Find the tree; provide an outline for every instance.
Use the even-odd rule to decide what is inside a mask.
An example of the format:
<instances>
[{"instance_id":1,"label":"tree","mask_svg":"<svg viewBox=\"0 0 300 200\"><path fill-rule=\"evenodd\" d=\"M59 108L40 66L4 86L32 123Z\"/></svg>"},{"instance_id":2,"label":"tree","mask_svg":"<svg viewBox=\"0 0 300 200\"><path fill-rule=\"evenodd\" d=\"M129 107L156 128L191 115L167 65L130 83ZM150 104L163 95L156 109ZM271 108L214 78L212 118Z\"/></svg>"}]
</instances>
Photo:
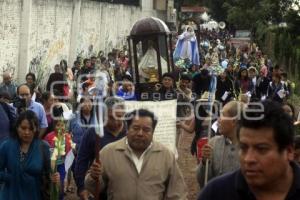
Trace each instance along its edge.
<instances>
[{"instance_id":1,"label":"tree","mask_svg":"<svg viewBox=\"0 0 300 200\"><path fill-rule=\"evenodd\" d=\"M259 24L265 24L266 26L270 23L277 24L284 21L284 18L288 10L292 4L295 0L203 0L203 4L209 8L214 19L218 21L226 21L230 24L233 24L236 28L240 29L244 29L255 30Z\"/></svg>"},{"instance_id":2,"label":"tree","mask_svg":"<svg viewBox=\"0 0 300 200\"><path fill-rule=\"evenodd\" d=\"M225 0L205 0L203 1L203 5L204 5L210 9L212 18L213 18L217 21L226 21L227 14L227 10L223 7L223 4L227 1Z\"/></svg>"},{"instance_id":3,"label":"tree","mask_svg":"<svg viewBox=\"0 0 300 200\"><path fill-rule=\"evenodd\" d=\"M255 26L257 22L261 19L262 19L261 4L262 0L236 0L234 1L225 1L223 5L223 6L227 12L227 20L230 24L234 24L237 28L238 29L247 29L251 30L255 29Z\"/></svg>"},{"instance_id":4,"label":"tree","mask_svg":"<svg viewBox=\"0 0 300 200\"><path fill-rule=\"evenodd\" d=\"M297 9L289 9L284 18L287 24L287 28L292 35L299 38L298 40L300 40L300 10L300 6L299 4ZM299 3L300 5L300 2Z\"/></svg>"}]
</instances>

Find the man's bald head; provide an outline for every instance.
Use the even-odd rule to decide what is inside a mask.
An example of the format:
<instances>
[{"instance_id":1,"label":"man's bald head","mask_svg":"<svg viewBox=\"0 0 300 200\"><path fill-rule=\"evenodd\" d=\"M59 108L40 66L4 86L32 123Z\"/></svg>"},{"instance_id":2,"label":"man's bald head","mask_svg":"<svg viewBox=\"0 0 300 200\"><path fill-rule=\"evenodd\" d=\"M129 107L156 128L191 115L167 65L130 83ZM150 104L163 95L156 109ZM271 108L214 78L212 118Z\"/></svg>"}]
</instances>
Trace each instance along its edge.
<instances>
[{"instance_id":1,"label":"man's bald head","mask_svg":"<svg viewBox=\"0 0 300 200\"><path fill-rule=\"evenodd\" d=\"M3 81L5 84L9 84L11 82L12 76L10 72L4 72L2 76L3 76Z\"/></svg>"},{"instance_id":2,"label":"man's bald head","mask_svg":"<svg viewBox=\"0 0 300 200\"><path fill-rule=\"evenodd\" d=\"M241 102L237 101L232 101L228 102L223 108L223 111L226 111L227 115L232 118L236 118L240 117L240 116L242 113L242 111L245 106L245 104Z\"/></svg>"},{"instance_id":3,"label":"man's bald head","mask_svg":"<svg viewBox=\"0 0 300 200\"><path fill-rule=\"evenodd\" d=\"M29 90L30 92L30 89L28 85L24 84L20 85L17 89L17 94L20 95L20 92Z\"/></svg>"},{"instance_id":4,"label":"man's bald head","mask_svg":"<svg viewBox=\"0 0 300 200\"><path fill-rule=\"evenodd\" d=\"M236 101L230 101L222 108L220 116L218 120L218 132L226 137L228 137L232 140L235 138L236 134L237 124L238 120L241 116L244 105L243 103Z\"/></svg>"},{"instance_id":5,"label":"man's bald head","mask_svg":"<svg viewBox=\"0 0 300 200\"><path fill-rule=\"evenodd\" d=\"M29 86L25 84L20 85L17 89L17 94L20 98L25 99L26 99L26 104L29 105L31 98L31 94Z\"/></svg>"}]
</instances>

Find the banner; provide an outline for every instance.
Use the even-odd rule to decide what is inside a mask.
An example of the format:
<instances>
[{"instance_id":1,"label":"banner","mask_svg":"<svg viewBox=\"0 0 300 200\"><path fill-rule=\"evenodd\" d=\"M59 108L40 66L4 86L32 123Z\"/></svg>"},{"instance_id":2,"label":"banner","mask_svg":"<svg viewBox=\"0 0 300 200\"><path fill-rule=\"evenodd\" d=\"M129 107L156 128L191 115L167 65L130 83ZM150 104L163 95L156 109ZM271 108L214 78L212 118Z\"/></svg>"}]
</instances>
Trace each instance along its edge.
<instances>
[{"instance_id":1,"label":"banner","mask_svg":"<svg viewBox=\"0 0 300 200\"><path fill-rule=\"evenodd\" d=\"M137 109L146 109L154 113L157 118L158 118L158 122L156 127L154 133L153 139L163 144L175 153L176 147L176 113L177 101L175 100L170 100L166 101L160 101L156 102L152 101L127 101L125 102L125 106L126 112L130 112Z\"/></svg>"}]
</instances>

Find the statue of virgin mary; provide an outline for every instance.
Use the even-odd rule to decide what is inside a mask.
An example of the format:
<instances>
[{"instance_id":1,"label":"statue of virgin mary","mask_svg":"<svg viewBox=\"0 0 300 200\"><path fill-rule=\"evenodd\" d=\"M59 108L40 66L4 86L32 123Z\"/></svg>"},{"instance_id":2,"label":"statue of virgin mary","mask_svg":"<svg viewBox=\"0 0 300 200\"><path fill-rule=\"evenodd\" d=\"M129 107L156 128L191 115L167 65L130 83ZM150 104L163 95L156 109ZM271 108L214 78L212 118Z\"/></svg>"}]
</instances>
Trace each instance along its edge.
<instances>
[{"instance_id":1,"label":"statue of virgin mary","mask_svg":"<svg viewBox=\"0 0 300 200\"><path fill-rule=\"evenodd\" d=\"M180 35L179 35L175 50L173 56L175 60L182 59L189 59L190 63L194 65L200 65L199 53L197 40L193 28L190 26L186 26L186 30Z\"/></svg>"}]
</instances>

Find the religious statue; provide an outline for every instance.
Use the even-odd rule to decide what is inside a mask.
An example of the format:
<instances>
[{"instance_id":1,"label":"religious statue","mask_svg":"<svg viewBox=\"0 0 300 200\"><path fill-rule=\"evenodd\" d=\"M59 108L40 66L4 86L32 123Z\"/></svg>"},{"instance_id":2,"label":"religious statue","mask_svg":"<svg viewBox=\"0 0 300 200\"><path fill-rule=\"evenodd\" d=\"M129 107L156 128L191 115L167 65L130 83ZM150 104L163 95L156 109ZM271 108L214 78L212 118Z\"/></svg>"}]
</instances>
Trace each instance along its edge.
<instances>
[{"instance_id":1,"label":"religious statue","mask_svg":"<svg viewBox=\"0 0 300 200\"><path fill-rule=\"evenodd\" d=\"M197 40L193 28L190 26L186 26L186 30L180 35L179 35L175 50L173 56L175 60L176 60L183 59L181 60L189 59L190 63L194 65L200 65L199 53Z\"/></svg>"},{"instance_id":2,"label":"religious statue","mask_svg":"<svg viewBox=\"0 0 300 200\"><path fill-rule=\"evenodd\" d=\"M157 59L157 51L150 45L144 56L142 58L138 66L139 70L140 80L141 83L148 83L159 82L158 62ZM167 73L167 61L162 57L160 57L161 63L162 73L163 75L166 71Z\"/></svg>"}]
</instances>

